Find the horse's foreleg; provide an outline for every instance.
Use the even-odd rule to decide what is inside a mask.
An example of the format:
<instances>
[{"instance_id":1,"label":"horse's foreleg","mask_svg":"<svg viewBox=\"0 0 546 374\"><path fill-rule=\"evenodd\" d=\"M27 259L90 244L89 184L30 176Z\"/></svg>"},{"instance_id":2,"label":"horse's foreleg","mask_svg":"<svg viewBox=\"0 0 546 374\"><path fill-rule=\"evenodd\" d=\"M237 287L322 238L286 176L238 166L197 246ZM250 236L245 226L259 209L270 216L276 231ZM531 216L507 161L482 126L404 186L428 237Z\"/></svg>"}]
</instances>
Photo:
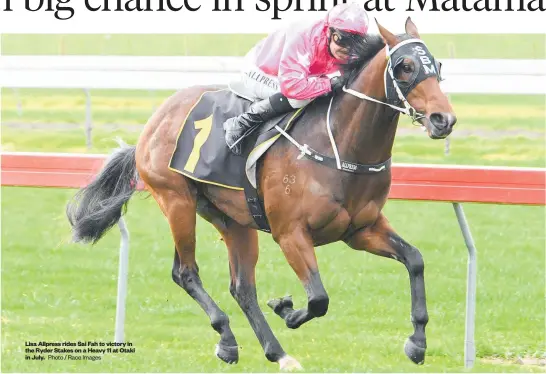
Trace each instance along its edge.
<instances>
[{"instance_id":1,"label":"horse's foreleg","mask_svg":"<svg viewBox=\"0 0 546 374\"><path fill-rule=\"evenodd\" d=\"M230 292L239 305L246 316L258 339L263 348L266 358L272 362L279 362L281 370L288 369L301 368L300 364L294 359L286 354L268 324L258 304L257 299L255 279L255 269L258 259L258 236L255 230L241 226L234 221L230 219L222 224L212 221L222 235L228 248L231 280L230 285Z\"/></svg>"},{"instance_id":2,"label":"horse's foreleg","mask_svg":"<svg viewBox=\"0 0 546 374\"><path fill-rule=\"evenodd\" d=\"M381 214L376 223L357 232L345 241L347 244L354 249L367 251L374 254L395 259L405 265L409 273L411 293L411 318L414 328L414 333L407 341L405 347L405 353L415 364L423 364L426 347L425 327L428 321L428 316L426 302L424 279L424 264L422 256L418 249L409 244L396 234L384 216Z\"/></svg>"},{"instance_id":3,"label":"horse's foreleg","mask_svg":"<svg viewBox=\"0 0 546 374\"><path fill-rule=\"evenodd\" d=\"M321 281L314 249L312 241L309 235L305 231L298 228L290 234L281 236L278 241L289 264L290 264L304 286L308 297L308 303L307 308L294 310L292 300L290 296L269 301L268 304L273 310L278 315L285 320L287 327L295 329L314 318L323 316L327 313L329 302L328 296Z\"/></svg>"},{"instance_id":4,"label":"horse's foreleg","mask_svg":"<svg viewBox=\"0 0 546 374\"><path fill-rule=\"evenodd\" d=\"M153 190L151 191L168 220L175 244L175 251L172 272L172 280L181 287L197 302L210 318L211 325L221 336L215 352L220 359L228 363L234 363L238 361L238 350L236 340L230 328L228 317L217 305L205 290L201 281L197 264L195 258L195 247L196 201L195 192L189 184L182 184L177 191L169 189Z\"/></svg>"}]
</instances>

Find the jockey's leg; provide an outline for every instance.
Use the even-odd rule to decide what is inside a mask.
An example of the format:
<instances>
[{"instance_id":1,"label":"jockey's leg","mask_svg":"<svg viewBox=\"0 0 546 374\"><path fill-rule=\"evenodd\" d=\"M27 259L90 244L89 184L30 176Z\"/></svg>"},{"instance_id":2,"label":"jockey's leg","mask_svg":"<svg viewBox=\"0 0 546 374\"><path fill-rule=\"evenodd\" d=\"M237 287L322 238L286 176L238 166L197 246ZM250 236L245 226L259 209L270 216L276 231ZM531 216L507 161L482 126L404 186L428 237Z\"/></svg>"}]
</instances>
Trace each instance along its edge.
<instances>
[{"instance_id":1,"label":"jockey's leg","mask_svg":"<svg viewBox=\"0 0 546 374\"><path fill-rule=\"evenodd\" d=\"M256 97L262 100L256 102L251 105L247 111L236 117L231 118L226 121L223 126L226 132L225 137L226 143L233 153L240 155L242 153L241 138L252 131L253 129L271 119L295 109L302 107L307 104L310 100L295 100L289 99L280 93L278 78L264 73L259 69L254 67L249 69L243 73L243 82Z\"/></svg>"},{"instance_id":2,"label":"jockey's leg","mask_svg":"<svg viewBox=\"0 0 546 374\"><path fill-rule=\"evenodd\" d=\"M239 139L256 127L275 117L294 109L290 104L287 98L279 92L275 95L252 104L247 111L236 117L228 119L224 124L224 128L226 131L226 142L234 154L241 154L242 148Z\"/></svg>"}]
</instances>

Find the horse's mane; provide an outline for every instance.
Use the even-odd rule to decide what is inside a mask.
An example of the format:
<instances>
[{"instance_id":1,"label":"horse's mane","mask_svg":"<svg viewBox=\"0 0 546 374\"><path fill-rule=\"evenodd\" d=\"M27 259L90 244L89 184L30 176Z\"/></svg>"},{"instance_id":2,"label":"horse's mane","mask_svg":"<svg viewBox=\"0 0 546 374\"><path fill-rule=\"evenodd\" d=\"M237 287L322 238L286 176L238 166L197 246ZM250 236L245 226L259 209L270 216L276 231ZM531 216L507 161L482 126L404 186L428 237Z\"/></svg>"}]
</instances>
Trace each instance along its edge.
<instances>
[{"instance_id":1,"label":"horse's mane","mask_svg":"<svg viewBox=\"0 0 546 374\"><path fill-rule=\"evenodd\" d=\"M352 41L352 46L349 52L349 58L347 62L341 64L340 69L343 75L347 77L347 83L351 83L367 65L377 53L385 47L385 45L380 35L374 34L368 34L364 37L353 34L351 35Z\"/></svg>"}]
</instances>

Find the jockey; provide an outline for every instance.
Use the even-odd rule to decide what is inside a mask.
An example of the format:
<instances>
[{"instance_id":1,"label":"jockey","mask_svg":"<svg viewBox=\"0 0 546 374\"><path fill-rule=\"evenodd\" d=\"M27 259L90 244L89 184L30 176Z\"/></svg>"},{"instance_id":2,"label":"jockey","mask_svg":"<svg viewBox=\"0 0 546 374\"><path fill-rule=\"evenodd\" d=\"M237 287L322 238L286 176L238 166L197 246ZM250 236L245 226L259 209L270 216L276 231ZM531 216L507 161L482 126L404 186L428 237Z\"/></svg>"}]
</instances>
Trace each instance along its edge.
<instances>
[{"instance_id":1,"label":"jockey","mask_svg":"<svg viewBox=\"0 0 546 374\"><path fill-rule=\"evenodd\" d=\"M326 75L339 71L339 63L345 62L349 58L352 42L355 36L364 36L368 29L368 18L364 9L354 3L343 3L332 8L324 19L303 26L293 25L286 29L282 29L272 33L250 50L245 57L245 65L242 72L242 82L260 101L254 102L245 113L227 120L224 125L226 143L234 154L241 154L242 145L238 141L250 130L279 115L304 106L317 97L343 87L343 78L336 76L330 79Z\"/></svg>"}]
</instances>

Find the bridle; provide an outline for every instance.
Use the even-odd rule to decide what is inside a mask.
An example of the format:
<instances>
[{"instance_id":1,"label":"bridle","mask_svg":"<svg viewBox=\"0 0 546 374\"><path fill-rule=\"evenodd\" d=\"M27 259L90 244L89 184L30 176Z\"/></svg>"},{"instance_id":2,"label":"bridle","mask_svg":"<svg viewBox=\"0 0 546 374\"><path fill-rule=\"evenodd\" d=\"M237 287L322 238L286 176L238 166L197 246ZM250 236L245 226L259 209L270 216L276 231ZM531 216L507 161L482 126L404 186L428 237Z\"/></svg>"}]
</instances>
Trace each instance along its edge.
<instances>
[{"instance_id":1,"label":"bridle","mask_svg":"<svg viewBox=\"0 0 546 374\"><path fill-rule=\"evenodd\" d=\"M403 47L409 48L411 44L421 44L423 47L413 47L412 52L426 57L421 57L421 62L419 70L414 71L412 78L406 87L407 94L419 83L430 76L434 76L441 80L439 66L426 48L425 44L421 39L413 38L401 42L391 49L386 45L386 51L387 65L385 71L385 92L387 100L394 103L398 102L402 102L404 107L381 101L344 86L343 91L358 98L374 102L388 106L395 110L407 115L415 122L426 117L410 105L403 91L400 87L398 82L394 76L392 58L395 53ZM334 158L325 155L313 149L306 144L301 145L279 126L274 127L300 150L300 154L299 158L305 157L328 167L356 174L373 174L390 170L391 162L390 158L382 163L370 165L365 165L341 160L332 131L330 120L330 114L334 96L332 96L326 116L326 126L328 134L334 154ZM393 98L389 91L389 83L390 81L396 93L397 98ZM424 62L435 65L425 67Z\"/></svg>"},{"instance_id":2,"label":"bridle","mask_svg":"<svg viewBox=\"0 0 546 374\"><path fill-rule=\"evenodd\" d=\"M385 71L385 92L387 101L400 102L403 103L404 107L402 107L378 100L374 98L344 86L343 91L361 99L379 103L390 107L410 117L413 123L425 117L425 115L420 113L414 108L410 104L403 93L394 75L393 68L393 61L392 57L394 53L402 47L412 44L421 44L426 47L425 43L421 39L413 38L402 41L393 48L391 50L387 44L386 51L387 65ZM389 80L391 82L396 93L398 100L389 99L388 84ZM439 66L429 52L428 55L430 60L434 62L434 76L435 74L439 81L441 78L439 70ZM424 69L420 66L420 70ZM418 74L422 74L419 71Z\"/></svg>"}]
</instances>

